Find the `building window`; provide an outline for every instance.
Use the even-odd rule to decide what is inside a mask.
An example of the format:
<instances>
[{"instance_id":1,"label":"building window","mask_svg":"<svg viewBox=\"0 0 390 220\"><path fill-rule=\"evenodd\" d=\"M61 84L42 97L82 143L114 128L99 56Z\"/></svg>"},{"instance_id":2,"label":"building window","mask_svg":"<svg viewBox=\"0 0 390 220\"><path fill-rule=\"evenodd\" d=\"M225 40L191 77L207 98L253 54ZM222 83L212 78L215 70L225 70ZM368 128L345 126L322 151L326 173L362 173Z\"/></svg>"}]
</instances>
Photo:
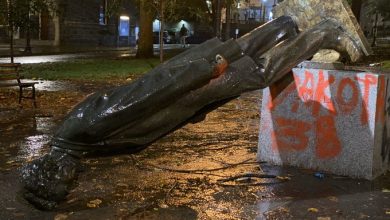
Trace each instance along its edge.
<instances>
[{"instance_id":1,"label":"building window","mask_svg":"<svg viewBox=\"0 0 390 220\"><path fill-rule=\"evenodd\" d=\"M129 24L130 18L127 16L120 16L119 27L119 36L123 36L128 37L129 35L129 30L130 26Z\"/></svg>"},{"instance_id":2,"label":"building window","mask_svg":"<svg viewBox=\"0 0 390 220\"><path fill-rule=\"evenodd\" d=\"M107 23L106 12L107 4L107 0L102 0L100 5L99 8L99 24L102 25L106 25Z\"/></svg>"}]
</instances>

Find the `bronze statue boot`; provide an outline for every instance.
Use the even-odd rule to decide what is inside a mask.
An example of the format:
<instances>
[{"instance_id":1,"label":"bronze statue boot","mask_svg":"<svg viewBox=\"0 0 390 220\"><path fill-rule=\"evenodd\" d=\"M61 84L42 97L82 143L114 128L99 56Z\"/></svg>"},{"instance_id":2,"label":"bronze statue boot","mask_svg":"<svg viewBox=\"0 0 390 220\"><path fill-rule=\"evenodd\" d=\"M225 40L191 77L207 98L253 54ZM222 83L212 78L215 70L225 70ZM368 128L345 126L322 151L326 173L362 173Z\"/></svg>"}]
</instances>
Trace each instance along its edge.
<instances>
[{"instance_id":1,"label":"bronze statue boot","mask_svg":"<svg viewBox=\"0 0 390 220\"><path fill-rule=\"evenodd\" d=\"M263 53L273 47L277 44L286 39L296 36L298 32L298 28L296 24L291 17L287 16L282 16L260 26L256 28L250 32L242 36L236 40L237 43L241 48L244 54L251 57L259 53Z\"/></svg>"},{"instance_id":2,"label":"bronze statue boot","mask_svg":"<svg viewBox=\"0 0 390 220\"><path fill-rule=\"evenodd\" d=\"M313 28L313 32L317 31L326 34L323 42L322 49L333 49L339 52L343 57L348 58L353 62L357 62L363 55L362 49L358 46L357 42L353 39L338 21L334 19L328 19L323 21Z\"/></svg>"},{"instance_id":3,"label":"bronze statue boot","mask_svg":"<svg viewBox=\"0 0 390 220\"><path fill-rule=\"evenodd\" d=\"M259 52L253 57L254 61L259 65L260 73L262 80L262 88L265 88L280 79L293 68L303 61L310 58L321 49L334 49L354 62L363 56L362 50L360 49L355 40L350 37L338 23L332 20L325 20L312 28L305 31L280 43L265 53Z\"/></svg>"}]
</instances>

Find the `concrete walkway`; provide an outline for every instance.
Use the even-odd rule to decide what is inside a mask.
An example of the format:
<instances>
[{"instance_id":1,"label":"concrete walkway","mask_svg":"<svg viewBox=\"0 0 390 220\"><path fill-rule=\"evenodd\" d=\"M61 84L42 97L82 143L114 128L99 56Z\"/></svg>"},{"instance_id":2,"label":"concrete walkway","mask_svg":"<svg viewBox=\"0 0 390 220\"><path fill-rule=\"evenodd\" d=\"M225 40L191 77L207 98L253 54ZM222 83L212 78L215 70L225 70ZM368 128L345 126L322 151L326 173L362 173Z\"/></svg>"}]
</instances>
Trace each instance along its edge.
<instances>
[{"instance_id":1,"label":"concrete walkway","mask_svg":"<svg viewBox=\"0 0 390 220\"><path fill-rule=\"evenodd\" d=\"M24 51L25 49L25 43L22 41L16 41L14 47L14 55L17 56L43 55L62 54L78 53L93 52L119 51L131 51L135 54L137 46L118 47L112 46L113 47L105 46L87 46L83 45L71 46L53 46L49 43L45 43L32 41L31 45L32 53L27 55ZM5 43L0 43L0 57L10 57L10 45ZM180 44L164 44L164 50L174 49L178 49L182 48ZM159 44L154 44L154 50L159 50ZM189 47L192 45L188 45Z\"/></svg>"}]
</instances>

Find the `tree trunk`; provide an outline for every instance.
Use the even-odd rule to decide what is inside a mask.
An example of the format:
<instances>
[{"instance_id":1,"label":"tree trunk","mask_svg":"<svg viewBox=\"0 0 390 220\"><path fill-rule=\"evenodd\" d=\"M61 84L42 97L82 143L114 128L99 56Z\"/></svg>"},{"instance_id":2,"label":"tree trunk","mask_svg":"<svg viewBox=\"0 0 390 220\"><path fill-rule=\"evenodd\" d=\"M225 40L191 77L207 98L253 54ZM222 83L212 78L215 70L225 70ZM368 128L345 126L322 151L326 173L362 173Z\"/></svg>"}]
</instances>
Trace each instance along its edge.
<instances>
[{"instance_id":1,"label":"tree trunk","mask_svg":"<svg viewBox=\"0 0 390 220\"><path fill-rule=\"evenodd\" d=\"M360 21L360 15L362 4L362 0L353 0L352 3L351 7L352 11L356 18L359 23Z\"/></svg>"},{"instance_id":2,"label":"tree trunk","mask_svg":"<svg viewBox=\"0 0 390 220\"><path fill-rule=\"evenodd\" d=\"M153 15L151 9L151 8L148 4L147 0L141 0L140 3L140 33L138 47L136 57L141 58L148 58L153 57Z\"/></svg>"},{"instance_id":3,"label":"tree trunk","mask_svg":"<svg viewBox=\"0 0 390 220\"><path fill-rule=\"evenodd\" d=\"M232 3L231 0L227 0L226 3L226 16L225 33L225 40L229 40L230 39L231 25L231 7Z\"/></svg>"},{"instance_id":4,"label":"tree trunk","mask_svg":"<svg viewBox=\"0 0 390 220\"><path fill-rule=\"evenodd\" d=\"M374 12L376 13L375 16L375 21L373 29L373 40L371 46L371 47L375 47L376 45L377 32L378 26L377 27L378 23L378 11Z\"/></svg>"},{"instance_id":5,"label":"tree trunk","mask_svg":"<svg viewBox=\"0 0 390 220\"><path fill-rule=\"evenodd\" d=\"M7 1L8 13L8 21L10 36L10 59L11 63L14 63L14 25L11 17L13 12L12 10L12 6L10 2L11 1Z\"/></svg>"},{"instance_id":6,"label":"tree trunk","mask_svg":"<svg viewBox=\"0 0 390 220\"><path fill-rule=\"evenodd\" d=\"M164 27L164 0L160 0L160 37L159 35L160 39L160 61L162 64L163 60L163 53L164 43L163 39Z\"/></svg>"},{"instance_id":7,"label":"tree trunk","mask_svg":"<svg viewBox=\"0 0 390 220\"><path fill-rule=\"evenodd\" d=\"M115 47L119 47L119 24L120 26L119 21L120 17L117 15L113 16L113 17L115 20L114 25L115 23L115 29L114 33L115 37ZM130 21L129 23L129 28L130 26ZM127 46L129 46L128 44ZM129 36L128 37L129 39Z\"/></svg>"},{"instance_id":8,"label":"tree trunk","mask_svg":"<svg viewBox=\"0 0 390 220\"><path fill-rule=\"evenodd\" d=\"M215 33L218 38L222 37L221 36L221 0L217 0L216 10L215 17L216 15L215 29Z\"/></svg>"},{"instance_id":9,"label":"tree trunk","mask_svg":"<svg viewBox=\"0 0 390 220\"><path fill-rule=\"evenodd\" d=\"M10 36L10 59L11 63L14 63L14 40L13 31L13 27L10 27L10 33L11 31Z\"/></svg>"},{"instance_id":10,"label":"tree trunk","mask_svg":"<svg viewBox=\"0 0 390 220\"><path fill-rule=\"evenodd\" d=\"M26 44L24 52L26 54L30 54L32 53L31 44L31 24L30 13L29 11L27 17L26 34L25 36L26 40Z\"/></svg>"},{"instance_id":11,"label":"tree trunk","mask_svg":"<svg viewBox=\"0 0 390 220\"><path fill-rule=\"evenodd\" d=\"M53 46L59 46L60 44L60 20L58 16L59 15L55 15L53 18L54 28L54 37Z\"/></svg>"},{"instance_id":12,"label":"tree trunk","mask_svg":"<svg viewBox=\"0 0 390 220\"><path fill-rule=\"evenodd\" d=\"M214 35L217 37L221 37L220 24L221 26L221 0L213 0L212 3L212 17L213 27Z\"/></svg>"}]
</instances>

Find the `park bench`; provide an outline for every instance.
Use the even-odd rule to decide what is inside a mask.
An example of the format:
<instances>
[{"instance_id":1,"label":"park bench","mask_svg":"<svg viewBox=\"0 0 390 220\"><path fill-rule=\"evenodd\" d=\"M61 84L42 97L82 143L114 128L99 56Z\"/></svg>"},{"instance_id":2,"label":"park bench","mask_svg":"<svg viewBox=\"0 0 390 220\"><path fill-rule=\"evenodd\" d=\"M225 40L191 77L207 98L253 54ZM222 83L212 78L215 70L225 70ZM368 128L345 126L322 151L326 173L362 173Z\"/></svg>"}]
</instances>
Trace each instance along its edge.
<instances>
[{"instance_id":1,"label":"park bench","mask_svg":"<svg viewBox=\"0 0 390 220\"><path fill-rule=\"evenodd\" d=\"M21 63L0 63L0 88L5 87L19 87L19 104L21 104L23 98L26 99L32 99L33 101L34 107L36 107L35 90L35 84L39 83L37 82L23 82L21 81L21 77L19 72L21 67ZM29 89L30 87L31 89L31 96L25 96L23 92Z\"/></svg>"}]
</instances>

